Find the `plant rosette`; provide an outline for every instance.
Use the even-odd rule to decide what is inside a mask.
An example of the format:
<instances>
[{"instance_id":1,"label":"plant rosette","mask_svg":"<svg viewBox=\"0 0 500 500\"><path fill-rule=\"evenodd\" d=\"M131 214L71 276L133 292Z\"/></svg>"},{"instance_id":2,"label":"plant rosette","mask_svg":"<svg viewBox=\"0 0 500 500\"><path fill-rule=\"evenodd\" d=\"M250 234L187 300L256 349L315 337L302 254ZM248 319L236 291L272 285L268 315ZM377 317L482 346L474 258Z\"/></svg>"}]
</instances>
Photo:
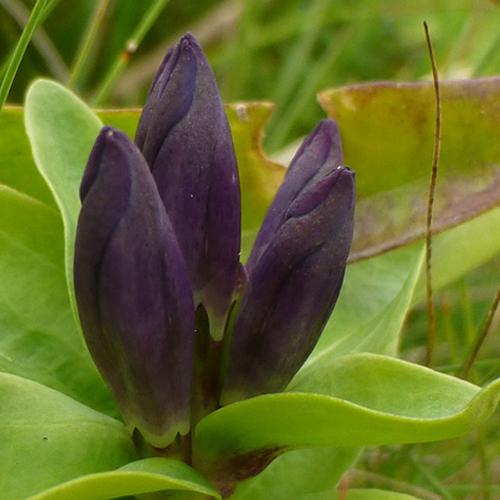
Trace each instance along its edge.
<instances>
[{"instance_id":1,"label":"plant rosette","mask_svg":"<svg viewBox=\"0 0 500 500\"><path fill-rule=\"evenodd\" d=\"M424 255L422 242L346 266L353 235L355 191L354 172L344 165L338 125L331 119L324 120L302 143L284 177L280 168L265 159L256 144L268 110L265 104L237 104L224 110L210 66L195 39L188 33L168 52L153 82L142 114L101 112L103 120L63 86L46 80L35 81L28 92L24 116L35 164L52 193L38 198L7 186L0 187L2 234L9 235L0 254L11 287L6 329L5 354L0 354L0 432L4 443L0 452L0 488L5 499L106 499L147 494L147 498L229 498L236 500L334 498L336 486L363 446L434 441L461 436L490 418L500 396L500 382L493 382L484 388L395 358L399 332L417 286ZM346 498L411 498L397 493L354 489ZM117 127L132 131L139 119L134 142ZM33 281L44 284L44 294L32 289ZM21 296L31 309L23 311Z\"/></svg>"}]
</instances>

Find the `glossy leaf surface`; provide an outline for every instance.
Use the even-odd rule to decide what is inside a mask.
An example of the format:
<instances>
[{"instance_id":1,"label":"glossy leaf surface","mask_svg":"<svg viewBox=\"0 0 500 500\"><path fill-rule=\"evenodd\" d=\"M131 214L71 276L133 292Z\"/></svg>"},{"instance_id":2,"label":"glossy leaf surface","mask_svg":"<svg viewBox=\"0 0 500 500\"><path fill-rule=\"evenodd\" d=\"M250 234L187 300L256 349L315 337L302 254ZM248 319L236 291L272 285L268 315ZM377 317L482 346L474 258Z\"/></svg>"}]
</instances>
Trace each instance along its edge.
<instances>
[{"instance_id":1,"label":"glossy leaf surface","mask_svg":"<svg viewBox=\"0 0 500 500\"><path fill-rule=\"evenodd\" d=\"M0 185L0 272L2 279L0 290L0 371L16 374L42 383L102 411L116 415L116 409L79 335L71 312L64 270L63 225L59 214L56 209L11 188Z\"/></svg>"},{"instance_id":2,"label":"glossy leaf surface","mask_svg":"<svg viewBox=\"0 0 500 500\"><path fill-rule=\"evenodd\" d=\"M213 498L220 499L219 495L202 476L185 464L176 460L160 458L149 458L130 463L114 471L104 472L86 475L52 488L30 498L29 500L65 500L69 498L73 500L105 500L130 495L134 495L162 491L184 491L200 494L190 497L204 499L208 496Z\"/></svg>"},{"instance_id":3,"label":"glossy leaf surface","mask_svg":"<svg viewBox=\"0 0 500 500\"><path fill-rule=\"evenodd\" d=\"M59 207L64 223L65 245L65 260L66 272L72 305L74 308L74 296L72 284L74 244L77 220L81 204L78 196L78 192L84 169L94 142L102 124L91 110L73 94L59 84L46 80L38 80L29 89L26 100L25 123L37 167L49 186Z\"/></svg>"},{"instance_id":4,"label":"glossy leaf surface","mask_svg":"<svg viewBox=\"0 0 500 500\"><path fill-rule=\"evenodd\" d=\"M328 372L317 373L296 386L294 392L260 396L225 407L207 416L197 425L194 443L198 466L215 482L225 482L232 477L231 467L239 468L242 457L255 463L287 450L323 446L339 447L424 442L447 439L465 434L485 421L494 410L500 398L500 380L482 389L459 379L447 376L426 368L384 356L360 353L337 359Z\"/></svg>"},{"instance_id":5,"label":"glossy leaf surface","mask_svg":"<svg viewBox=\"0 0 500 500\"><path fill-rule=\"evenodd\" d=\"M62 394L39 384L13 375L0 373L0 437L2 444L0 451L0 489L4 498L11 500L22 500L60 483L83 475L118 468L135 459L135 451L127 429L123 424L89 408Z\"/></svg>"},{"instance_id":6,"label":"glossy leaf surface","mask_svg":"<svg viewBox=\"0 0 500 500\"><path fill-rule=\"evenodd\" d=\"M50 205L56 207L55 201L50 190L36 167L31 154L29 141L24 126L24 108L7 106L2 109L2 118L0 122L0 134L2 138L0 149L2 156L0 174L0 183L32 197Z\"/></svg>"}]
</instances>

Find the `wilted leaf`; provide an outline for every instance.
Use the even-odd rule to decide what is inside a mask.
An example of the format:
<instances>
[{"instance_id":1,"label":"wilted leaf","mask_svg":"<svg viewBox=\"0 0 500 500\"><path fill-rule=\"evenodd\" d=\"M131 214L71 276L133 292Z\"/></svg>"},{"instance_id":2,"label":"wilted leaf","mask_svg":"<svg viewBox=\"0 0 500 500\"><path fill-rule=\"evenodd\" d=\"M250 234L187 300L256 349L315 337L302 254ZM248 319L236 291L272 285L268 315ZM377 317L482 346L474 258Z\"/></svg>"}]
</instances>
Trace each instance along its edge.
<instances>
[{"instance_id":1,"label":"wilted leaf","mask_svg":"<svg viewBox=\"0 0 500 500\"><path fill-rule=\"evenodd\" d=\"M435 110L433 86L431 82L408 83L379 82L329 90L320 94L319 99L329 115L339 121L346 163L357 172L359 202L356 211L355 239L351 261L370 256L412 242L424 235L426 212L434 136ZM436 194L434 229L440 231L459 224L500 204L500 142L496 138L500 136L500 77L473 80L441 82L442 104L442 131L441 156Z\"/></svg>"},{"instance_id":2,"label":"wilted leaf","mask_svg":"<svg viewBox=\"0 0 500 500\"><path fill-rule=\"evenodd\" d=\"M242 242L242 252L245 259L248 255L259 228L279 186L283 180L286 169L282 166L267 159L262 149L262 140L264 133L264 128L274 108L274 104L263 102L228 104L226 108L235 146L240 177L242 204L242 225L243 229Z\"/></svg>"}]
</instances>

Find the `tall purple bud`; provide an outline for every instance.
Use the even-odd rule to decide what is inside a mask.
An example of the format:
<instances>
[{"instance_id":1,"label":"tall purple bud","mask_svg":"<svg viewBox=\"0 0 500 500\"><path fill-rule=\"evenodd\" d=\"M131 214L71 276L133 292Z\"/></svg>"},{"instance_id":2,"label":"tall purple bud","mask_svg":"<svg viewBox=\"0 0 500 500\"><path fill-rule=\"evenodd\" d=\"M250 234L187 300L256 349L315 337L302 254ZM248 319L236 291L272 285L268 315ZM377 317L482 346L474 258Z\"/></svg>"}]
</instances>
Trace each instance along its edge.
<instances>
[{"instance_id":1,"label":"tall purple bud","mask_svg":"<svg viewBox=\"0 0 500 500\"><path fill-rule=\"evenodd\" d=\"M220 403L226 404L264 393L282 391L305 361L314 347L335 305L341 286L352 241L355 197L354 173L348 167L342 167L342 152L337 125L331 119L322 121L304 142L295 156L284 180L267 214L248 261L249 281L243 293L234 322L227 369Z\"/></svg>"},{"instance_id":2,"label":"tall purple bud","mask_svg":"<svg viewBox=\"0 0 500 500\"><path fill-rule=\"evenodd\" d=\"M149 165L186 260L193 288L195 305L203 304L209 316L211 334L217 341L222 338L225 319L231 303L238 271L240 246L240 197L237 167L230 129L213 73L201 48L191 34L186 34L167 54L155 77L140 120L135 140Z\"/></svg>"},{"instance_id":3,"label":"tall purple bud","mask_svg":"<svg viewBox=\"0 0 500 500\"><path fill-rule=\"evenodd\" d=\"M80 318L87 345L129 428L137 428L151 445L162 448L170 444L177 434L187 434L189 430L194 330L194 309L191 289L185 261L150 171L140 152L125 134L106 126L98 137L89 159L80 189L82 204L76 236L74 271L75 291Z\"/></svg>"}]
</instances>

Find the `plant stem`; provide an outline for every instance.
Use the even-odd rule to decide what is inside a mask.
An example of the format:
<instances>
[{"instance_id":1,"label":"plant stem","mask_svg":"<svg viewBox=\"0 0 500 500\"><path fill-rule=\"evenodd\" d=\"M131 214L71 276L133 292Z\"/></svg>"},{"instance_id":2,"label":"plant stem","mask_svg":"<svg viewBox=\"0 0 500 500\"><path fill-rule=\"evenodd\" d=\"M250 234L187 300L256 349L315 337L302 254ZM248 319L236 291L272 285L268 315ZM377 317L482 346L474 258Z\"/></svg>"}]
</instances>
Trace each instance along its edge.
<instances>
[{"instance_id":1,"label":"plant stem","mask_svg":"<svg viewBox=\"0 0 500 500\"><path fill-rule=\"evenodd\" d=\"M93 102L94 106L102 106L105 101L111 92L117 79L122 72L150 29L161 13L167 5L169 0L155 0L147 11L131 36L127 41L124 48L113 65L108 72L104 79L100 89L96 97Z\"/></svg>"},{"instance_id":2,"label":"plant stem","mask_svg":"<svg viewBox=\"0 0 500 500\"><path fill-rule=\"evenodd\" d=\"M273 126L273 131L265 147L270 151L275 151L282 146L285 141L287 136L292 129L298 118L310 104L311 96L317 90L318 83L331 68L335 63L340 54L340 50L352 34L351 30L346 30L337 34L336 38L332 38L329 45L320 58L311 65L307 78L301 83L300 87L297 91L292 103L288 105L285 111L280 114L272 115L277 117L270 122L269 127Z\"/></svg>"},{"instance_id":3,"label":"plant stem","mask_svg":"<svg viewBox=\"0 0 500 500\"><path fill-rule=\"evenodd\" d=\"M428 468L424 466L421 459L410 455L411 460L425 479L435 490L439 494L443 500L456 500L455 496L443 485L440 481Z\"/></svg>"},{"instance_id":4,"label":"plant stem","mask_svg":"<svg viewBox=\"0 0 500 500\"><path fill-rule=\"evenodd\" d=\"M0 111L4 105L9 93L16 74L29 42L35 30L39 24L44 14L44 11L48 0L37 0L26 26L22 33L20 38L10 59L4 76L0 86Z\"/></svg>"},{"instance_id":5,"label":"plant stem","mask_svg":"<svg viewBox=\"0 0 500 500\"><path fill-rule=\"evenodd\" d=\"M210 334L208 315L201 304L196 311L196 330L193 375L191 406L191 429L193 431L199 421L205 416L218 408L219 392L219 384L220 366L223 348L223 341L214 341Z\"/></svg>"},{"instance_id":6,"label":"plant stem","mask_svg":"<svg viewBox=\"0 0 500 500\"><path fill-rule=\"evenodd\" d=\"M462 377L466 379L468 378L470 370L472 367L476 359L478 353L485 340L488 333L497 309L500 302L500 286L497 291L491 307L481 330L477 336L474 343L471 351L468 357L463 370Z\"/></svg>"},{"instance_id":7,"label":"plant stem","mask_svg":"<svg viewBox=\"0 0 500 500\"><path fill-rule=\"evenodd\" d=\"M76 86L81 77L82 71L86 64L103 22L105 13L109 6L110 0L102 0L98 5L95 12L86 34L83 39L84 41L80 47L68 81L68 87L73 88Z\"/></svg>"},{"instance_id":8,"label":"plant stem","mask_svg":"<svg viewBox=\"0 0 500 500\"><path fill-rule=\"evenodd\" d=\"M54 77L62 82L66 82L68 78L68 69L64 61L46 32L41 27L34 32L31 42L36 50L37 50ZM2 6L12 17L21 29L28 22L30 15L30 11L18 0L0 0ZM51 7L50 2L45 9L42 17L46 16ZM3 75L4 74L0 74L0 81Z\"/></svg>"},{"instance_id":9,"label":"plant stem","mask_svg":"<svg viewBox=\"0 0 500 500\"><path fill-rule=\"evenodd\" d=\"M486 445L487 443L485 435L485 431L484 427L479 427L476 432L477 434L477 445L479 457L481 468L481 480L482 498L485 500L490 500L491 496L490 495L490 475L488 467L488 462L486 450Z\"/></svg>"},{"instance_id":10,"label":"plant stem","mask_svg":"<svg viewBox=\"0 0 500 500\"><path fill-rule=\"evenodd\" d=\"M426 227L426 283L427 295L428 323L429 333L426 354L426 365L430 366L434 348L436 333L436 326L435 309L433 296L432 277L432 253L431 249L433 212L434 198L439 160L441 143L441 102L438 76L436 64L428 27L425 21L424 26L432 69L436 107L436 115L434 145L432 167L427 210Z\"/></svg>"}]
</instances>

